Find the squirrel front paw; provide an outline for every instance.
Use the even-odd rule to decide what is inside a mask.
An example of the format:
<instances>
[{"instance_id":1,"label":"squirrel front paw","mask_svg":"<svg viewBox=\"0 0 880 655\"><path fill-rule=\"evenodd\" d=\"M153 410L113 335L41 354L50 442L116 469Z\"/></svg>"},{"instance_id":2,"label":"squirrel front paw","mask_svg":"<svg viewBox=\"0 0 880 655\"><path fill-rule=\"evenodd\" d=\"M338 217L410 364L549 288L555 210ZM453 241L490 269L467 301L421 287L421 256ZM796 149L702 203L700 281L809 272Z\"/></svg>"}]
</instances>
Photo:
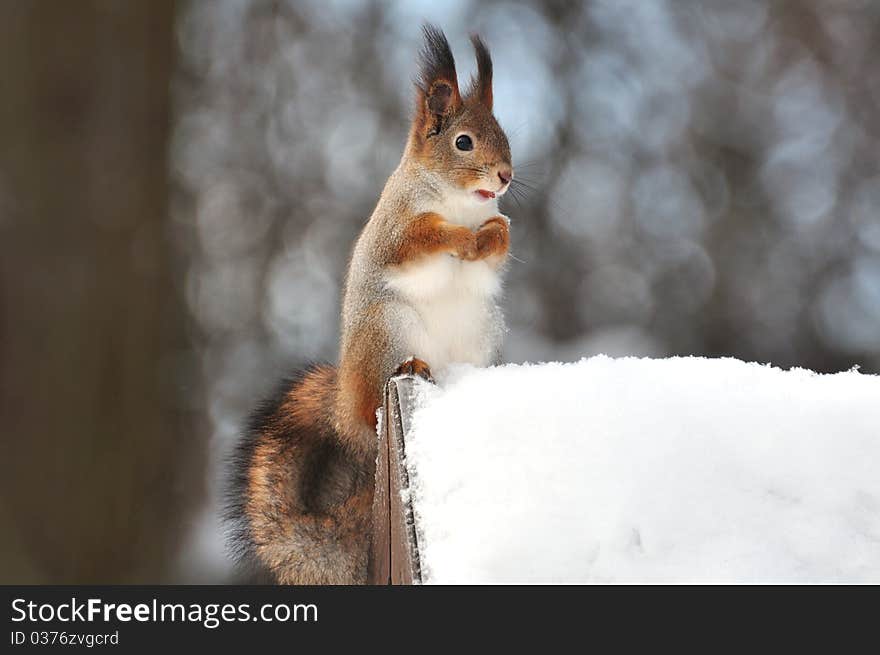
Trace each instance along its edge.
<instances>
[{"instance_id":1,"label":"squirrel front paw","mask_svg":"<svg viewBox=\"0 0 880 655\"><path fill-rule=\"evenodd\" d=\"M479 258L477 239L477 235L464 227L455 248L455 255L459 258L466 261L472 261Z\"/></svg>"},{"instance_id":2,"label":"squirrel front paw","mask_svg":"<svg viewBox=\"0 0 880 655\"><path fill-rule=\"evenodd\" d=\"M510 239L509 232L509 224L507 219L502 216L495 216L484 223L476 232L476 239L477 259L484 259L494 257L503 257L508 252Z\"/></svg>"}]
</instances>

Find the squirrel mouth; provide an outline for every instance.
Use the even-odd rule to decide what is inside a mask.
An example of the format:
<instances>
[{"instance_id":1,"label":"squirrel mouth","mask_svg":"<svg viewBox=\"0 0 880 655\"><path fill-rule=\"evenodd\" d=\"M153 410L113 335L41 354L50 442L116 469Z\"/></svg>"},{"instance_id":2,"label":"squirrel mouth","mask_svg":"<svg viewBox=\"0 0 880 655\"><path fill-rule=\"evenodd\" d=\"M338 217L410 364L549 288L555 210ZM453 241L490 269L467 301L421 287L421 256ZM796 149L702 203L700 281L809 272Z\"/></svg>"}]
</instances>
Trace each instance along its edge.
<instances>
[{"instance_id":1,"label":"squirrel mouth","mask_svg":"<svg viewBox=\"0 0 880 655\"><path fill-rule=\"evenodd\" d=\"M482 189L478 189L475 193L485 199L491 199L496 197L495 192L490 191Z\"/></svg>"}]
</instances>

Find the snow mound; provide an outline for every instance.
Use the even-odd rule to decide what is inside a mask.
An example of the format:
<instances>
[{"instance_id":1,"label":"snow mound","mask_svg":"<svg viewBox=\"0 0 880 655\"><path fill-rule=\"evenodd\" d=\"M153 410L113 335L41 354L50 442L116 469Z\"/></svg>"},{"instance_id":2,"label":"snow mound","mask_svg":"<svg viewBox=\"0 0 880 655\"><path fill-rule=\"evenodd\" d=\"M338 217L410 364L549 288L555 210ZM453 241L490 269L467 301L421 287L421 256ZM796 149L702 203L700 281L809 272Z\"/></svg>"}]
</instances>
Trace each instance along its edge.
<instances>
[{"instance_id":1,"label":"snow mound","mask_svg":"<svg viewBox=\"0 0 880 655\"><path fill-rule=\"evenodd\" d=\"M850 372L824 376L803 369L786 370L729 359L679 358L655 360L598 356L571 364L511 365L486 369L453 367L439 387L418 383L406 455L425 583L761 583L880 582L880 377Z\"/></svg>"}]
</instances>

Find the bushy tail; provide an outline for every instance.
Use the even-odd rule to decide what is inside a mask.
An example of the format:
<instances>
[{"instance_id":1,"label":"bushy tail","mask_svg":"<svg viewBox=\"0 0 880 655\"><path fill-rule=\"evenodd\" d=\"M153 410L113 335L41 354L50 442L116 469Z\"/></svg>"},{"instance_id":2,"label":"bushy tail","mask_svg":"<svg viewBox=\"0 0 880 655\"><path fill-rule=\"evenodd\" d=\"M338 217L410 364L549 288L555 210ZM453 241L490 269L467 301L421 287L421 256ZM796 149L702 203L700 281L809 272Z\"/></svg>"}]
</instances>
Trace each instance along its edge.
<instances>
[{"instance_id":1,"label":"bushy tail","mask_svg":"<svg viewBox=\"0 0 880 655\"><path fill-rule=\"evenodd\" d=\"M230 543L233 554L244 564L269 573L276 582L283 584L349 584L365 582L373 488L373 471L350 455L342 446L333 426L333 408L337 384L336 368L320 366L307 369L293 379L286 380L278 392L255 411L233 460L226 515L231 527Z\"/></svg>"}]
</instances>

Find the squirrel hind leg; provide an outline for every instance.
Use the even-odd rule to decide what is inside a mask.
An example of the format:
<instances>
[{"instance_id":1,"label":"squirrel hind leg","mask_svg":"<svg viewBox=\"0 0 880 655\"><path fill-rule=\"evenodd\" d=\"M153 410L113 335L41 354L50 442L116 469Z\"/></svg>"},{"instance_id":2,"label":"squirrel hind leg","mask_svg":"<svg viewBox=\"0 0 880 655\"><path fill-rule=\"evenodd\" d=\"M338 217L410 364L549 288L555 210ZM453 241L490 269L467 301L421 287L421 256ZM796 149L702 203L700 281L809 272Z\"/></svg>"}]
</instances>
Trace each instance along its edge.
<instances>
[{"instance_id":1,"label":"squirrel hind leg","mask_svg":"<svg viewBox=\"0 0 880 655\"><path fill-rule=\"evenodd\" d=\"M394 372L394 377L408 375L421 378L431 383L434 383L434 379L431 373L429 365L422 360L412 356L400 364Z\"/></svg>"}]
</instances>

